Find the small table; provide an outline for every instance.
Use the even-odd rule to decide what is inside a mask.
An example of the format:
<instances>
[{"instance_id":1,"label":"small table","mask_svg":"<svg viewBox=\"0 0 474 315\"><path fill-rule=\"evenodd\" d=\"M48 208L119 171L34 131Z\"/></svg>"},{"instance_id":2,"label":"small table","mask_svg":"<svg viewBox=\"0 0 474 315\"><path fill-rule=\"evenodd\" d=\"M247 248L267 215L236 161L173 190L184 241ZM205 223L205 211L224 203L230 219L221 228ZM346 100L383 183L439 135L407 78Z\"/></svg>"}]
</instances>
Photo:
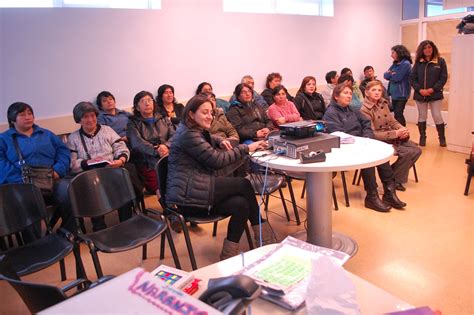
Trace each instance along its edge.
<instances>
[{"instance_id":1,"label":"small table","mask_svg":"<svg viewBox=\"0 0 474 315\"><path fill-rule=\"evenodd\" d=\"M356 287L356 298L357 302L360 307L361 314L382 314L384 313L412 309L413 306L359 277L349 272L346 272ZM193 272L195 277L202 280L198 291L192 296L198 297L207 289L207 279L228 276L243 268L241 254L223 261L198 269ZM259 298L251 303L252 314L286 314L293 313L277 305L263 299ZM246 266L254 262L278 245L276 244L265 246L243 253L244 260ZM306 314L306 307L301 307L296 314Z\"/></svg>"},{"instance_id":2,"label":"small table","mask_svg":"<svg viewBox=\"0 0 474 315\"><path fill-rule=\"evenodd\" d=\"M394 151L392 145L373 139L358 137L352 137L355 139L354 143L348 144L341 144L340 148L334 148L331 152L326 154L326 161L317 163L301 164L299 160L272 154L268 151L262 151L254 153L252 157L253 161L261 165L276 169L287 171L303 172L307 173L306 179L307 199L307 242L316 245L343 251L352 256L357 252L357 243L352 239L340 233L333 233L332 228L332 172L343 171L372 167L383 163L389 161Z\"/></svg>"}]
</instances>

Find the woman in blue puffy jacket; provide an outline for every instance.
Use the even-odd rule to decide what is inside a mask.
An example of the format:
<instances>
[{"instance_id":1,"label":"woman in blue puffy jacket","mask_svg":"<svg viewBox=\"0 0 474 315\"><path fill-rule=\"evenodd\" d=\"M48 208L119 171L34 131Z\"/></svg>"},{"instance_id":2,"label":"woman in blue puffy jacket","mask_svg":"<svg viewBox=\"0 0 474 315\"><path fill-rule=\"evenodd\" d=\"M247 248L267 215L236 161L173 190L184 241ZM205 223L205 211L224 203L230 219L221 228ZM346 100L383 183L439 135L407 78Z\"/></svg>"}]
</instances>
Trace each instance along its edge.
<instances>
[{"instance_id":1,"label":"woman in blue puffy jacket","mask_svg":"<svg viewBox=\"0 0 474 315\"><path fill-rule=\"evenodd\" d=\"M395 45L391 50L391 56L394 60L392 65L390 67L384 74L384 78L389 81L388 92L391 97L394 114L397 121L404 126L406 126L406 121L403 113L404 113L405 106L410 95L410 86L409 79L412 61L410 53L406 47L402 45Z\"/></svg>"}]
</instances>

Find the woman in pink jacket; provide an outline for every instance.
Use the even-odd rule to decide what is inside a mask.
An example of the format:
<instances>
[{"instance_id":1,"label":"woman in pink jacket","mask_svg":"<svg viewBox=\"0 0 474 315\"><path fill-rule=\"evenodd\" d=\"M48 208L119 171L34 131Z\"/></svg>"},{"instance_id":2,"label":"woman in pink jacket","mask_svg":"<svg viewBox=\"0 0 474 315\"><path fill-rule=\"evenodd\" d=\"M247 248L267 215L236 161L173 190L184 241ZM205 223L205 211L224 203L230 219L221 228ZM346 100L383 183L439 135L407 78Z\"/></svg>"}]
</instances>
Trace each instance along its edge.
<instances>
[{"instance_id":1,"label":"woman in pink jacket","mask_svg":"<svg viewBox=\"0 0 474 315\"><path fill-rule=\"evenodd\" d=\"M268 115L271 120L277 125L293 122L300 121L302 119L294 103L287 99L287 91L285 87L280 85L273 89L272 93L274 102L268 109Z\"/></svg>"}]
</instances>

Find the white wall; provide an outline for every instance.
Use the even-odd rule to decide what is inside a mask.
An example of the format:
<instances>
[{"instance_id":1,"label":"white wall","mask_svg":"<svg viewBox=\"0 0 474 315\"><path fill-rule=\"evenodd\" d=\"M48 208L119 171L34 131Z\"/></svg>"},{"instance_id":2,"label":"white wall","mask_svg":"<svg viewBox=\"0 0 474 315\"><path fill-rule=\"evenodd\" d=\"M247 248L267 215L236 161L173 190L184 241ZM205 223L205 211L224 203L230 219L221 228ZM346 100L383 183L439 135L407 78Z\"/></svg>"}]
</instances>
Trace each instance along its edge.
<instances>
[{"instance_id":1,"label":"white wall","mask_svg":"<svg viewBox=\"0 0 474 315\"><path fill-rule=\"evenodd\" d=\"M37 118L45 118L70 114L74 105L81 100L92 100L102 90L109 90L116 96L119 107L130 106L136 92L145 89L155 93L158 86L165 83L175 85L177 99L185 99L191 96L200 81L212 82L216 95L230 95L242 75L250 73L255 77L258 91L262 90L266 74L273 71L282 73L286 87L298 87L304 75L315 75L319 84L323 83L325 72L347 66L360 74L365 64L372 64L380 75L390 64L390 48L400 40L399 30L401 1L385 0L335 0L335 18L321 17L232 13L223 13L221 0L163 0L162 10L56 9L0 9L0 123L6 123L6 108L14 101L25 101L33 106Z\"/></svg>"}]
</instances>

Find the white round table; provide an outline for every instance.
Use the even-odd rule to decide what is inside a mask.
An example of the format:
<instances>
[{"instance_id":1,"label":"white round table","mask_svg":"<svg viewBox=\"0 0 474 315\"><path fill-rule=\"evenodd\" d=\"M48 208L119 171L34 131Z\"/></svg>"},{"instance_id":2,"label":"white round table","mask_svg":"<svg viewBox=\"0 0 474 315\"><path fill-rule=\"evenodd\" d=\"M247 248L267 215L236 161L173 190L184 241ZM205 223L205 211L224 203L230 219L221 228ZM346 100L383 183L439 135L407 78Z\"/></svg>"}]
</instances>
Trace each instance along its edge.
<instances>
[{"instance_id":1,"label":"white round table","mask_svg":"<svg viewBox=\"0 0 474 315\"><path fill-rule=\"evenodd\" d=\"M263 166L267 166L271 168L287 171L303 172L307 173L306 179L307 201L307 240L309 243L346 252L352 256L357 250L357 243L346 236L339 233L333 233L332 228L332 172L343 171L366 168L382 164L390 159L394 152L392 145L373 139L357 137L352 137L355 139L354 143L348 144L341 144L340 148L333 148L331 152L326 154L326 161L324 162L301 164L299 159L294 159L282 156L278 156L268 151L263 151L255 152L252 156L253 161Z\"/></svg>"}]
</instances>

